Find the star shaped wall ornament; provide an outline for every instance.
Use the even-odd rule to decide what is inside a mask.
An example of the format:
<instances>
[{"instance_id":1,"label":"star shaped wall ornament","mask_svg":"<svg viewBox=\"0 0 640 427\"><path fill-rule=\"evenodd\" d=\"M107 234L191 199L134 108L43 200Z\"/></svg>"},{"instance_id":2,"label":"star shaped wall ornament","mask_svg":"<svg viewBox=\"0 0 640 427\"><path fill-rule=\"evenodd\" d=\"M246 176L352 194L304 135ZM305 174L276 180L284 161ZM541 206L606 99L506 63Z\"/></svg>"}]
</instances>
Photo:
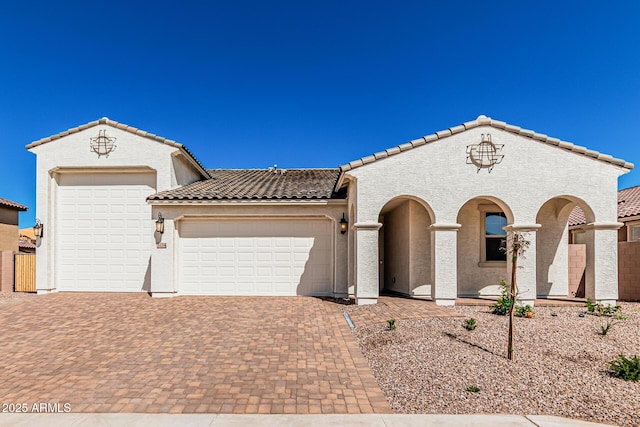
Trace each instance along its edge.
<instances>
[{"instance_id":1,"label":"star shaped wall ornament","mask_svg":"<svg viewBox=\"0 0 640 427\"><path fill-rule=\"evenodd\" d=\"M492 171L495 165L500 163L503 159L504 155L502 154L503 144L495 144L492 142L490 134L481 134L481 142L467 146L466 154L468 154L466 163L475 165L478 173L482 169L487 169L489 173Z\"/></svg>"},{"instance_id":2,"label":"star shaped wall ornament","mask_svg":"<svg viewBox=\"0 0 640 427\"><path fill-rule=\"evenodd\" d=\"M90 145L91 151L97 153L99 158L102 156L108 157L110 153L114 151L116 147L115 142L117 138L113 137L108 137L105 130L100 130L97 137L90 138Z\"/></svg>"}]
</instances>

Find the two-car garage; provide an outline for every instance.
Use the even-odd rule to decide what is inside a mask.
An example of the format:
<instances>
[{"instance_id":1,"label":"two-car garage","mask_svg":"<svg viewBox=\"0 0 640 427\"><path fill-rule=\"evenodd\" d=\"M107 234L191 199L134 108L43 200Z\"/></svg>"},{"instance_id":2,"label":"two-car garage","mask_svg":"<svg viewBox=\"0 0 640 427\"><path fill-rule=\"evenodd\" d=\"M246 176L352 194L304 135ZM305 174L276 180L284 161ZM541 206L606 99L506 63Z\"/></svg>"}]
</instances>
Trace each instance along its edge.
<instances>
[{"instance_id":1,"label":"two-car garage","mask_svg":"<svg viewBox=\"0 0 640 427\"><path fill-rule=\"evenodd\" d=\"M179 294L188 295L255 295L259 296L274 295L280 296L303 295L329 295L333 294L331 221L325 218L288 218L250 217L240 218L236 217L227 218L182 220L178 226L179 244L178 256L179 274Z\"/></svg>"}]
</instances>

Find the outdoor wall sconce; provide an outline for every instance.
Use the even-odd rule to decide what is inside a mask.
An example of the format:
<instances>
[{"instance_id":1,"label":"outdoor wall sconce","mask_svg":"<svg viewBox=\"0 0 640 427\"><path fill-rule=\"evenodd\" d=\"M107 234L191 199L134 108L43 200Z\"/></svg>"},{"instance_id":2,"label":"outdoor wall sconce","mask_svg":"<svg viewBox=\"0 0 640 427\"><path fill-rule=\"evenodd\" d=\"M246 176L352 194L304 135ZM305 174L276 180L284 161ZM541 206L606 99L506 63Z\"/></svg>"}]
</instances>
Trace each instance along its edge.
<instances>
[{"instance_id":1,"label":"outdoor wall sconce","mask_svg":"<svg viewBox=\"0 0 640 427\"><path fill-rule=\"evenodd\" d=\"M164 233L164 219L161 214L162 213L158 213L158 218L155 223L156 225L156 232L161 234Z\"/></svg>"},{"instance_id":2,"label":"outdoor wall sconce","mask_svg":"<svg viewBox=\"0 0 640 427\"><path fill-rule=\"evenodd\" d=\"M42 238L43 236L43 225L39 219L36 219L36 223L33 227L34 235L36 238Z\"/></svg>"},{"instance_id":3,"label":"outdoor wall sconce","mask_svg":"<svg viewBox=\"0 0 640 427\"><path fill-rule=\"evenodd\" d=\"M345 234L347 231L348 222L345 218L345 215L344 212L340 221L340 230L341 234Z\"/></svg>"}]
</instances>

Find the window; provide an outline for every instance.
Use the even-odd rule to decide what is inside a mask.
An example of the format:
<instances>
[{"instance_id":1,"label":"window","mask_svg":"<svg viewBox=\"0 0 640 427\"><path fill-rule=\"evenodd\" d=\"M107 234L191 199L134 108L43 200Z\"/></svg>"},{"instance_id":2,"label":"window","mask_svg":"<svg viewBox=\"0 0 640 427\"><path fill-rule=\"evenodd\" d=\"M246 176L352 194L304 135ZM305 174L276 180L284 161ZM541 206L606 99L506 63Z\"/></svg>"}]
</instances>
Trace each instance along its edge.
<instances>
[{"instance_id":1,"label":"window","mask_svg":"<svg viewBox=\"0 0 640 427\"><path fill-rule=\"evenodd\" d=\"M507 224L507 220L505 214L501 212L485 212L485 257L484 261L506 261L506 252L500 249L505 247L506 233L503 229Z\"/></svg>"},{"instance_id":2,"label":"window","mask_svg":"<svg viewBox=\"0 0 640 427\"><path fill-rule=\"evenodd\" d=\"M633 225L628 225L628 241L640 241L640 224L635 224Z\"/></svg>"}]
</instances>

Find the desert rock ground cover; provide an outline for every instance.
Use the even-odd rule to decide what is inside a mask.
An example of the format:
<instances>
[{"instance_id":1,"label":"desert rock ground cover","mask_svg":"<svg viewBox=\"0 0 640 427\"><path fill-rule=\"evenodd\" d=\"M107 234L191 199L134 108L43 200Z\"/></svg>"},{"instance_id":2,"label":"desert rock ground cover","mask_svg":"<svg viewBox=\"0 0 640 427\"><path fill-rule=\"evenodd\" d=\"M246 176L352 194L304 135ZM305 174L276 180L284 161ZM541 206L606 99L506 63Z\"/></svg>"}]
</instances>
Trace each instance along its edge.
<instances>
[{"instance_id":1,"label":"desert rock ground cover","mask_svg":"<svg viewBox=\"0 0 640 427\"><path fill-rule=\"evenodd\" d=\"M640 384L611 377L608 372L608 363L621 353L627 356L640 355L640 303L622 303L622 312L630 317L626 320L617 320L605 336L599 333L607 318L585 315L586 309L581 307L536 307L533 319L515 318L515 353L513 362L506 359L508 317L493 315L487 306L457 307L450 309L477 320L477 328L470 332L463 327L464 318L397 319L397 330L390 331L385 321L356 326L355 334L376 378L396 413L499 413L553 415L627 426L640 425ZM346 306L344 310L355 314L370 307ZM470 387L479 387L479 392L466 391Z\"/></svg>"}]
</instances>

